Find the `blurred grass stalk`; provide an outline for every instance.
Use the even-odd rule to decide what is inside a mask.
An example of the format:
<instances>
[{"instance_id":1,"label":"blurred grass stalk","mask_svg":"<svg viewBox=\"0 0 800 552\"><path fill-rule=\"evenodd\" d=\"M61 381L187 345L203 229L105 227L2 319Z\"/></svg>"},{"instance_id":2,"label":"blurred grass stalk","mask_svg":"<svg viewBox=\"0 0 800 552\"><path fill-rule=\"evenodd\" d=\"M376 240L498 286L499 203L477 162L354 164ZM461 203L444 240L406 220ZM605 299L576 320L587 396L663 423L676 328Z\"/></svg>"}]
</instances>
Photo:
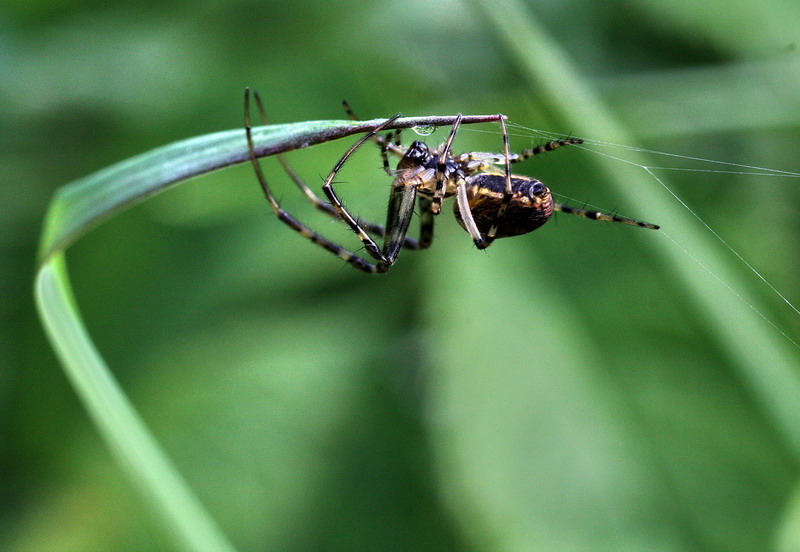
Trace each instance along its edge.
<instances>
[{"instance_id":1,"label":"blurred grass stalk","mask_svg":"<svg viewBox=\"0 0 800 552\"><path fill-rule=\"evenodd\" d=\"M721 66L655 72L598 79L596 83L615 112L617 118L632 126L641 121L647 121L647 125L637 125L636 134L642 138L673 136L686 136L687 132L702 133L715 133L753 131L797 125L800 115L797 110L800 88L800 60L796 56L780 59L734 62ZM725 106L725 116L720 116L720 106ZM692 122L690 127L685 124L687 120Z\"/></svg>"},{"instance_id":2,"label":"blurred grass stalk","mask_svg":"<svg viewBox=\"0 0 800 552\"><path fill-rule=\"evenodd\" d=\"M653 186L653 178L643 171L641 180L631 182L618 178L619 162L607 157L598 155L591 157L603 181L616 189L617 194L631 205L631 212L657 214L664 230L680 247L667 238L656 240L649 234L637 233L635 238L644 240L656 257L662 259L670 280L680 282L686 294L690 296L703 323L709 326L708 335L717 336L717 345L740 376L797 461L800 461L800 380L797 371L797 348L766 322L750 305L757 304L742 276L741 267L731 266L732 255L685 209L680 206L667 191ZM634 133L628 130L603 102L589 81L576 70L566 53L537 20L532 10L518 0L471 0L490 24L513 64L527 81L537 100L547 105L577 136L592 137L619 144L636 144ZM779 550L800 550L800 487L788 505L781 527L775 528ZM629 160L642 166L651 164L644 154L632 154ZM700 261L707 271L690 259L686 251Z\"/></svg>"},{"instance_id":3,"label":"blurred grass stalk","mask_svg":"<svg viewBox=\"0 0 800 552\"><path fill-rule=\"evenodd\" d=\"M40 314L51 341L71 382L112 452L140 493L150 504L183 549L200 552L233 552L234 549L193 494L152 436L118 384L94 346L83 325L70 287L63 253L58 253L39 269L35 285L35 294Z\"/></svg>"}]
</instances>

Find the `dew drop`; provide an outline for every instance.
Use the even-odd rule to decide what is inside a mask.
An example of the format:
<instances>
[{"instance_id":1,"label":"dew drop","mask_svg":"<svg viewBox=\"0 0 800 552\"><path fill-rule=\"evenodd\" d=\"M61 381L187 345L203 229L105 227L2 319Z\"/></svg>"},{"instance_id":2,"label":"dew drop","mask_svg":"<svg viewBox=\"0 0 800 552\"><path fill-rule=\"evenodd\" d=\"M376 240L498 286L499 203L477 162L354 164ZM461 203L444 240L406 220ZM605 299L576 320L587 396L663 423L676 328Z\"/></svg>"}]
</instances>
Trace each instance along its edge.
<instances>
[{"instance_id":1,"label":"dew drop","mask_svg":"<svg viewBox=\"0 0 800 552\"><path fill-rule=\"evenodd\" d=\"M435 132L436 128L435 126L415 126L411 128L415 133L421 136L429 136Z\"/></svg>"}]
</instances>

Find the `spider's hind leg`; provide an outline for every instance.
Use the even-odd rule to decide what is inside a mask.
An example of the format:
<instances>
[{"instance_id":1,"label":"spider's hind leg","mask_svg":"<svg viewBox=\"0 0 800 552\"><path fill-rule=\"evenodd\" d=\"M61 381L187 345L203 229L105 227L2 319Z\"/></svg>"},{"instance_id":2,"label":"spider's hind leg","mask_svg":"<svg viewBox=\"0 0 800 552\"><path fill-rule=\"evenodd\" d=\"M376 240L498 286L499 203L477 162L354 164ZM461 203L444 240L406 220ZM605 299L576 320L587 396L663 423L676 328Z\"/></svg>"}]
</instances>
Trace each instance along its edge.
<instances>
[{"instance_id":1,"label":"spider's hind leg","mask_svg":"<svg viewBox=\"0 0 800 552\"><path fill-rule=\"evenodd\" d=\"M382 248L379 248L374 239L370 237L363 227L346 209L337 195L333 187L334 178L355 150L382 128L399 118L399 114L384 123L374 131L364 136L348 149L330 172L323 185L323 191L341 218L359 238L368 254L375 259L378 263L370 263L371 271L378 272L385 272L393 265L405 241L410 221L413 215L416 193L416 186L411 182L407 182L398 178L393 182L388 209L386 231Z\"/></svg>"},{"instance_id":2,"label":"spider's hind leg","mask_svg":"<svg viewBox=\"0 0 800 552\"><path fill-rule=\"evenodd\" d=\"M559 203L554 203L554 210L574 215L593 220L615 222L652 229L656 230L660 229L660 226L615 214L609 214L596 211L572 207Z\"/></svg>"}]
</instances>

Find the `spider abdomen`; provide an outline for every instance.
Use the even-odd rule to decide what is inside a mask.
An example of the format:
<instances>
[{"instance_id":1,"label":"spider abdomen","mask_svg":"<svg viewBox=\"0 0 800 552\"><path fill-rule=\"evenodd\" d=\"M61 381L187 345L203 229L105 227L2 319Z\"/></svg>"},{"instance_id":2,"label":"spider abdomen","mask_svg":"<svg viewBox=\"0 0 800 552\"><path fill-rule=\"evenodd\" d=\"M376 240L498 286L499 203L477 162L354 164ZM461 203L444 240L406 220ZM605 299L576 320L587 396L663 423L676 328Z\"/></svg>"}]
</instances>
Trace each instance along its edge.
<instances>
[{"instance_id":1,"label":"spider abdomen","mask_svg":"<svg viewBox=\"0 0 800 552\"><path fill-rule=\"evenodd\" d=\"M550 190L539 181L533 178L517 175L511 176L512 196L502 217L498 218L498 214L505 192L506 180L504 175L488 174L479 174L467 178L466 190L469 206L476 225L481 234L486 235L494 224L498 225L495 238L510 237L530 232L545 224L552 214L554 206ZM460 225L466 229L457 202L454 206L454 213Z\"/></svg>"}]
</instances>

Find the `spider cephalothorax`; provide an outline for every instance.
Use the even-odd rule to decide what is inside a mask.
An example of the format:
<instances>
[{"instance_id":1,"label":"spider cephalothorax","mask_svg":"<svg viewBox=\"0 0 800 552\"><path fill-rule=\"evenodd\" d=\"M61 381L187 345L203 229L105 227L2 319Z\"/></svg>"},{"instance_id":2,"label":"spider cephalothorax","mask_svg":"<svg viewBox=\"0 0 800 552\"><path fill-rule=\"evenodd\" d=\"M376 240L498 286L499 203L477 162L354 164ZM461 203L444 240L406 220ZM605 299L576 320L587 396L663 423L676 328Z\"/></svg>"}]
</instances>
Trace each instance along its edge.
<instances>
[{"instance_id":1,"label":"spider cephalothorax","mask_svg":"<svg viewBox=\"0 0 800 552\"><path fill-rule=\"evenodd\" d=\"M418 167L431 168L435 170L437 159L426 144L421 141L414 141L405 151L397 166L397 170L401 170Z\"/></svg>"},{"instance_id":2,"label":"spider cephalothorax","mask_svg":"<svg viewBox=\"0 0 800 552\"><path fill-rule=\"evenodd\" d=\"M442 163L441 148L431 149L424 142L414 141L403 154L395 171L386 171L395 176L393 186L404 186L413 185L418 195L432 199L437 195L437 182L442 181L442 198L450 197L456 194L457 183L465 178L465 174L461 165L451 155L447 155ZM437 171L441 171L442 179L438 180Z\"/></svg>"},{"instance_id":3,"label":"spider cephalothorax","mask_svg":"<svg viewBox=\"0 0 800 552\"><path fill-rule=\"evenodd\" d=\"M510 165L566 145L583 143L581 139L560 139L514 154L510 153L504 115L498 115L496 120L501 124L504 148L503 153L468 152L453 157L451 147L463 117L457 116L446 142L435 149L418 140L405 147L400 143L400 130L394 130L385 135L377 134L401 117L396 115L362 137L350 147L331 171L322 186L327 202L316 195L291 168L282 156L278 157L286 172L317 208L331 216L342 220L353 230L374 262L359 256L312 230L281 208L271 191L256 158L251 131L249 109L249 90L245 91L245 125L249 154L263 192L278 218L305 237L361 270L371 273L385 272L395 263L401 249L425 249L432 243L434 217L441 212L441 203L445 198L456 196L455 215L462 227L466 229L479 249L487 248L495 239L525 234L542 226L556 210L596 220L610 221L654 229L659 226L620 216L571 207L555 202L548 187L537 179L510 173ZM357 148L372 138L380 148L385 172L393 177L385 227L355 219L343 205L333 189L334 177ZM406 235L416 206L420 215L420 232L418 240ZM400 158L396 169L391 169L388 158L389 153ZM261 102L256 93L256 100L261 116L265 119ZM383 238L383 246L379 246L370 234ZM356 119L346 102L345 109L352 119Z\"/></svg>"}]
</instances>

